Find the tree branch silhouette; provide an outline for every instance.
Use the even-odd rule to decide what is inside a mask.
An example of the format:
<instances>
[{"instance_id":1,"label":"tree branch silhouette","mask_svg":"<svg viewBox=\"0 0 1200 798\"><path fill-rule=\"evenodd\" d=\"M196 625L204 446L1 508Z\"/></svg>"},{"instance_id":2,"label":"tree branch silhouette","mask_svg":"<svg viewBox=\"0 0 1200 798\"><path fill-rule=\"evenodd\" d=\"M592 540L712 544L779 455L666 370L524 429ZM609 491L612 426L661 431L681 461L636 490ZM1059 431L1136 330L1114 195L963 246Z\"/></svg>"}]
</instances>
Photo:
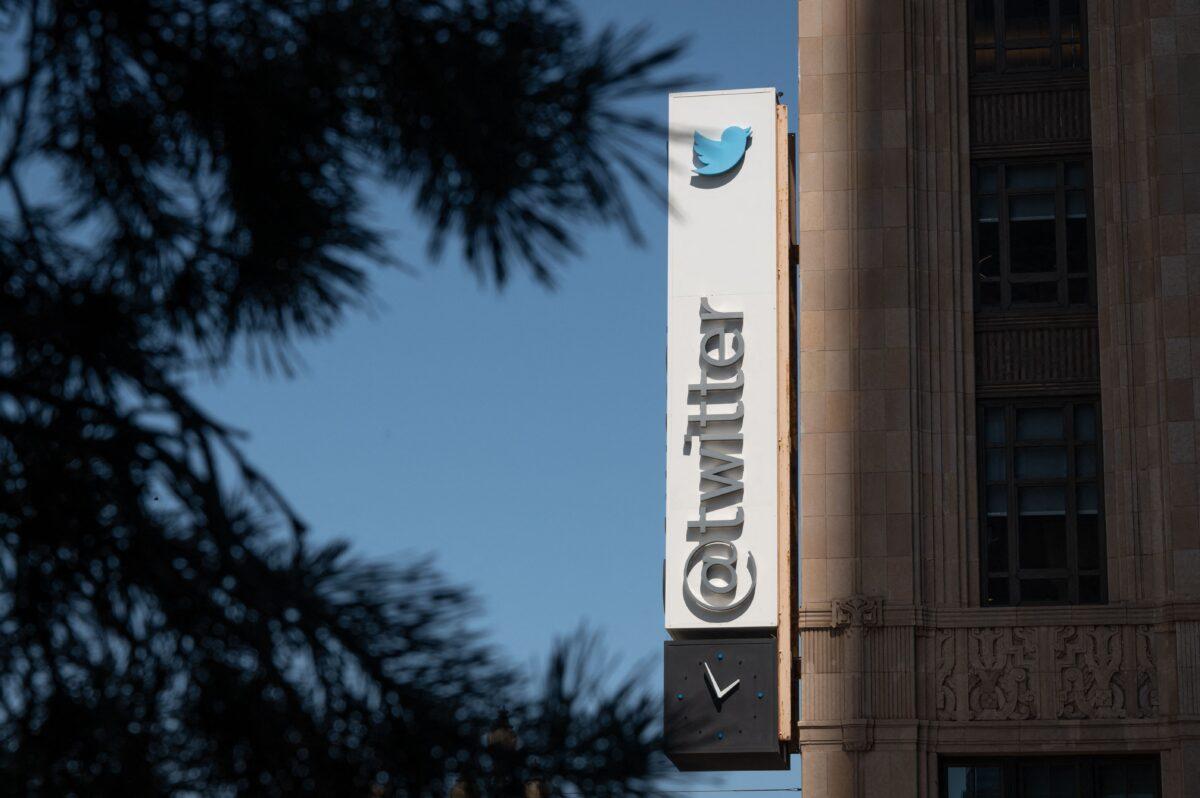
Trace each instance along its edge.
<instances>
[{"instance_id":1,"label":"tree branch silhouette","mask_svg":"<svg viewBox=\"0 0 1200 798\"><path fill-rule=\"evenodd\" d=\"M364 217L370 180L411 190L436 252L457 241L470 268L499 286L518 268L550 285L586 224L617 225L637 235L622 186L650 183L644 168L658 127L621 111L620 99L674 82L662 73L681 46L651 47L646 30L608 30L589 38L572 7L553 0L401 0L395 1L13 0L0 3L0 49L20 62L0 77L0 699L0 796L202 795L441 796L454 784L537 783L599 796L654 794L654 702L598 694L572 701L564 691L586 689L578 659L594 642L561 643L543 695L532 693L480 639L473 601L423 560L395 566L356 560L344 543L316 544L278 489L244 456L239 433L207 415L185 391L189 376L226 367L239 346L265 366L283 365L299 338L326 334L369 295L369 270L397 260ZM501 764L483 742L502 706L509 706L522 744Z\"/></svg>"}]
</instances>

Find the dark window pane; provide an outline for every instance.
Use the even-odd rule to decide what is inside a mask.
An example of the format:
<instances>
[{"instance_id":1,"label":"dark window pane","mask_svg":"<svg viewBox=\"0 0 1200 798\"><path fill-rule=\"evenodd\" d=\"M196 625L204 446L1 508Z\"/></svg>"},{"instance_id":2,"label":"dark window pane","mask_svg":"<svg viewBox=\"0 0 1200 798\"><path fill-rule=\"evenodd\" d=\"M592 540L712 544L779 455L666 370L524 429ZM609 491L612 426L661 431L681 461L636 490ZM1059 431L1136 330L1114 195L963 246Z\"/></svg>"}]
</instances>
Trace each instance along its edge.
<instances>
[{"instance_id":1,"label":"dark window pane","mask_svg":"<svg viewBox=\"0 0 1200 798\"><path fill-rule=\"evenodd\" d=\"M990 573L1005 573L1008 569L1008 529L1006 516L988 515L986 528L987 540L987 568Z\"/></svg>"},{"instance_id":2,"label":"dark window pane","mask_svg":"<svg viewBox=\"0 0 1200 798\"><path fill-rule=\"evenodd\" d=\"M1018 492L1018 544L1020 548L1019 568L1065 567L1065 494L1062 486L1022 488Z\"/></svg>"},{"instance_id":3,"label":"dark window pane","mask_svg":"<svg viewBox=\"0 0 1200 798\"><path fill-rule=\"evenodd\" d=\"M1006 459L1004 450L995 449L987 450L986 459L986 477L988 481L1004 480L1006 476Z\"/></svg>"},{"instance_id":4,"label":"dark window pane","mask_svg":"<svg viewBox=\"0 0 1200 798\"><path fill-rule=\"evenodd\" d=\"M977 229L977 269L979 277L997 277L1000 271L999 264L999 225L997 221L993 220L980 220Z\"/></svg>"},{"instance_id":5,"label":"dark window pane","mask_svg":"<svg viewBox=\"0 0 1200 798\"><path fill-rule=\"evenodd\" d=\"M1094 441L1096 437L1096 417L1094 405L1082 404L1074 407L1074 434L1077 439L1083 441Z\"/></svg>"},{"instance_id":6,"label":"dark window pane","mask_svg":"<svg viewBox=\"0 0 1200 798\"><path fill-rule=\"evenodd\" d=\"M1082 513L1088 513L1097 514L1099 507L1098 492L1095 484L1088 483L1077 486L1076 499L1077 512Z\"/></svg>"},{"instance_id":7,"label":"dark window pane","mask_svg":"<svg viewBox=\"0 0 1200 798\"><path fill-rule=\"evenodd\" d=\"M990 310L1031 307L1095 307L1095 290L1087 163L1078 159L1053 162L1019 162L974 167L974 270L978 308Z\"/></svg>"},{"instance_id":8,"label":"dark window pane","mask_svg":"<svg viewBox=\"0 0 1200 798\"><path fill-rule=\"evenodd\" d=\"M981 308L991 308L998 307L1001 302L1001 295L1000 282L993 282L981 283L979 287L979 300Z\"/></svg>"},{"instance_id":9,"label":"dark window pane","mask_svg":"<svg viewBox=\"0 0 1200 798\"><path fill-rule=\"evenodd\" d=\"M987 757L986 763L965 762L945 768L942 780L945 798L1158 798L1160 791L1158 776L1159 764L1157 756L1060 756L1044 757L1029 755L1000 758Z\"/></svg>"},{"instance_id":10,"label":"dark window pane","mask_svg":"<svg viewBox=\"0 0 1200 798\"><path fill-rule=\"evenodd\" d=\"M984 601L991 606L1022 603L1097 602L1104 601L1104 546L1100 489L1100 452L1095 440L1097 429L1096 407L1093 403L1062 400L1058 404L1036 405L981 406L983 450L979 476L981 561L984 566ZM1011 427L1008 422L1008 413L1014 414Z\"/></svg>"},{"instance_id":11,"label":"dark window pane","mask_svg":"<svg viewBox=\"0 0 1200 798\"><path fill-rule=\"evenodd\" d=\"M987 489L987 498L986 511L989 516L1002 516L1007 515L1007 488L1002 485L1000 486L992 486Z\"/></svg>"},{"instance_id":12,"label":"dark window pane","mask_svg":"<svg viewBox=\"0 0 1200 798\"><path fill-rule=\"evenodd\" d=\"M978 198L978 221L994 223L998 221L998 206L997 197L993 195L985 195Z\"/></svg>"},{"instance_id":13,"label":"dark window pane","mask_svg":"<svg viewBox=\"0 0 1200 798\"><path fill-rule=\"evenodd\" d=\"M1081 576L1079 579L1079 599L1081 603L1101 603L1103 596L1101 578L1098 576Z\"/></svg>"},{"instance_id":14,"label":"dark window pane","mask_svg":"<svg viewBox=\"0 0 1200 798\"><path fill-rule=\"evenodd\" d=\"M957 766L946 768L946 798L1002 798L1001 788L1002 776L1000 767Z\"/></svg>"},{"instance_id":15,"label":"dark window pane","mask_svg":"<svg viewBox=\"0 0 1200 798\"><path fill-rule=\"evenodd\" d=\"M1104 764L1097 769L1098 790L1100 798L1126 798L1125 764L1115 763Z\"/></svg>"},{"instance_id":16,"label":"dark window pane","mask_svg":"<svg viewBox=\"0 0 1200 798\"><path fill-rule=\"evenodd\" d=\"M1100 549L1099 504L1097 487L1092 483L1077 486L1076 493L1076 517L1078 560L1078 567L1082 570L1095 570L1100 568Z\"/></svg>"},{"instance_id":17,"label":"dark window pane","mask_svg":"<svg viewBox=\"0 0 1200 798\"><path fill-rule=\"evenodd\" d=\"M1097 470L1097 451L1095 446L1081 446L1076 451L1076 476L1082 478L1095 477Z\"/></svg>"},{"instance_id":18,"label":"dark window pane","mask_svg":"<svg viewBox=\"0 0 1200 798\"><path fill-rule=\"evenodd\" d=\"M1046 0L1005 0L1004 6L1005 18L1005 37L1007 43L1016 40L1048 40L1050 36L1050 3Z\"/></svg>"},{"instance_id":19,"label":"dark window pane","mask_svg":"<svg viewBox=\"0 0 1200 798\"><path fill-rule=\"evenodd\" d=\"M1088 244L1088 224L1086 202L1082 191L1069 191L1067 195L1067 216L1065 223L1066 246L1068 271L1075 273L1086 273L1089 269Z\"/></svg>"},{"instance_id":20,"label":"dark window pane","mask_svg":"<svg viewBox=\"0 0 1200 798\"><path fill-rule=\"evenodd\" d=\"M994 0L973 0L973 25L974 43L976 47L984 47L995 44L995 19Z\"/></svg>"},{"instance_id":21,"label":"dark window pane","mask_svg":"<svg viewBox=\"0 0 1200 798\"><path fill-rule=\"evenodd\" d=\"M1005 411L1003 407L990 407L985 410L985 424L986 432L985 436L986 440L989 444L1003 444L1005 441Z\"/></svg>"},{"instance_id":22,"label":"dark window pane","mask_svg":"<svg viewBox=\"0 0 1200 798\"><path fill-rule=\"evenodd\" d=\"M1064 436L1063 411L1060 407L1032 407L1028 408L1018 408L1016 412L1016 432L1018 441L1044 440L1061 440Z\"/></svg>"},{"instance_id":23,"label":"dark window pane","mask_svg":"<svg viewBox=\"0 0 1200 798\"><path fill-rule=\"evenodd\" d=\"M1080 570L1096 570L1100 568L1098 529L1097 518L1095 514L1077 516L1078 544L1078 562Z\"/></svg>"},{"instance_id":24,"label":"dark window pane","mask_svg":"<svg viewBox=\"0 0 1200 798\"><path fill-rule=\"evenodd\" d=\"M1061 66L1063 70L1074 70L1086 68L1082 46L1078 43L1068 43L1061 46Z\"/></svg>"},{"instance_id":25,"label":"dark window pane","mask_svg":"<svg viewBox=\"0 0 1200 798\"><path fill-rule=\"evenodd\" d=\"M1048 0L1005 0L1002 11L1004 32L1003 41L999 42L999 13L993 0L971 0L973 40L976 72L991 72L997 69L992 56L997 43L1006 48L1006 69L1014 71L1052 68L1054 52L1061 47L1061 68L1065 70L1086 69L1082 44L1086 34L1081 0L1062 0L1056 4ZM1051 21L1051 9L1055 4L1059 10L1058 39L1054 39Z\"/></svg>"},{"instance_id":26,"label":"dark window pane","mask_svg":"<svg viewBox=\"0 0 1200 798\"><path fill-rule=\"evenodd\" d=\"M1045 281L1043 282L1021 283L1014 283L1011 287L1011 302L1015 305L1035 305L1054 304L1058 302L1058 281Z\"/></svg>"},{"instance_id":27,"label":"dark window pane","mask_svg":"<svg viewBox=\"0 0 1200 798\"><path fill-rule=\"evenodd\" d=\"M1157 768L1155 763L1149 762L1132 762L1127 765L1126 772L1126 798L1157 798L1158 790Z\"/></svg>"},{"instance_id":28,"label":"dark window pane","mask_svg":"<svg viewBox=\"0 0 1200 798\"><path fill-rule=\"evenodd\" d=\"M1015 457L1015 478L1020 479L1065 479L1067 475L1067 452L1066 447L1023 447L1016 450Z\"/></svg>"},{"instance_id":29,"label":"dark window pane","mask_svg":"<svg viewBox=\"0 0 1200 798\"><path fill-rule=\"evenodd\" d=\"M971 798L1002 798L1002 788L1003 784L1001 767L978 767L972 768L973 774L973 792Z\"/></svg>"},{"instance_id":30,"label":"dark window pane","mask_svg":"<svg viewBox=\"0 0 1200 798\"><path fill-rule=\"evenodd\" d=\"M1078 783L1077 768L1073 763L1057 763L1041 763L1034 765L1025 765L1021 767L1021 795L1025 798L1078 798L1082 793Z\"/></svg>"},{"instance_id":31,"label":"dark window pane","mask_svg":"<svg viewBox=\"0 0 1200 798\"><path fill-rule=\"evenodd\" d=\"M1034 271L1054 271L1057 267L1057 246L1055 240L1055 225L1054 194L1034 194L1029 197L1010 197L1008 204L1008 247L1009 269L1019 274Z\"/></svg>"},{"instance_id":32,"label":"dark window pane","mask_svg":"<svg viewBox=\"0 0 1200 798\"><path fill-rule=\"evenodd\" d=\"M1081 190L1073 190L1066 192L1066 198L1067 204L1066 208L1068 218L1087 218L1086 198L1085 193Z\"/></svg>"},{"instance_id":33,"label":"dark window pane","mask_svg":"<svg viewBox=\"0 0 1200 798\"><path fill-rule=\"evenodd\" d=\"M1089 289L1089 281L1087 277L1068 279L1068 300L1071 305L1086 304L1090 302Z\"/></svg>"},{"instance_id":34,"label":"dark window pane","mask_svg":"<svg viewBox=\"0 0 1200 798\"><path fill-rule=\"evenodd\" d=\"M983 73L987 73L995 71L996 65L996 52L994 48L974 49L974 65L976 72Z\"/></svg>"},{"instance_id":35,"label":"dark window pane","mask_svg":"<svg viewBox=\"0 0 1200 798\"><path fill-rule=\"evenodd\" d=\"M1045 516L1050 517L1065 517L1066 504L1065 499L1065 491L1063 486L1039 486L1021 488L1018 493L1018 511L1023 516L1027 515L1033 517Z\"/></svg>"},{"instance_id":36,"label":"dark window pane","mask_svg":"<svg viewBox=\"0 0 1200 798\"><path fill-rule=\"evenodd\" d=\"M1069 599L1067 579L1026 579L1020 581L1021 601L1026 602L1065 602ZM1076 798L1072 793L1070 798Z\"/></svg>"},{"instance_id":37,"label":"dark window pane","mask_svg":"<svg viewBox=\"0 0 1200 798\"><path fill-rule=\"evenodd\" d=\"M1055 164L1017 165L1009 165L1006 170L1006 187L1011 190L1016 189L1035 189L1040 188L1053 190L1056 186L1057 176L1057 168ZM1053 214L1053 197L1050 195L1050 213Z\"/></svg>"},{"instance_id":38,"label":"dark window pane","mask_svg":"<svg viewBox=\"0 0 1200 798\"><path fill-rule=\"evenodd\" d=\"M946 770L946 798L971 798L971 794L968 790L968 775L971 769L967 767L948 767Z\"/></svg>"},{"instance_id":39,"label":"dark window pane","mask_svg":"<svg viewBox=\"0 0 1200 798\"><path fill-rule=\"evenodd\" d=\"M1044 68L1051 66L1051 49L1047 47L1035 47L1031 48L1006 49L1006 68L1012 70L1028 70Z\"/></svg>"},{"instance_id":40,"label":"dark window pane","mask_svg":"<svg viewBox=\"0 0 1200 798\"><path fill-rule=\"evenodd\" d=\"M1065 41L1079 41L1082 37L1082 22L1080 4L1080 0L1060 0L1059 10L1060 28L1060 38Z\"/></svg>"},{"instance_id":41,"label":"dark window pane","mask_svg":"<svg viewBox=\"0 0 1200 798\"><path fill-rule=\"evenodd\" d=\"M1063 516L1021 516L1019 528L1019 559L1018 568L1023 569L1058 569L1067 567L1065 525Z\"/></svg>"},{"instance_id":42,"label":"dark window pane","mask_svg":"<svg viewBox=\"0 0 1200 798\"><path fill-rule=\"evenodd\" d=\"M1015 196L1009 199L1009 228L1010 270L1015 273L1052 272L1057 268L1057 251L1054 195Z\"/></svg>"},{"instance_id":43,"label":"dark window pane","mask_svg":"<svg viewBox=\"0 0 1200 798\"><path fill-rule=\"evenodd\" d=\"M1066 522L1064 489L1060 487L1022 488L1018 493L1019 515L1018 531L1019 569L1066 568Z\"/></svg>"},{"instance_id":44,"label":"dark window pane","mask_svg":"<svg viewBox=\"0 0 1200 798\"><path fill-rule=\"evenodd\" d=\"M996 182L997 170L995 166L978 167L977 178L977 189L979 193L986 194L991 194L995 192L997 184Z\"/></svg>"}]
</instances>

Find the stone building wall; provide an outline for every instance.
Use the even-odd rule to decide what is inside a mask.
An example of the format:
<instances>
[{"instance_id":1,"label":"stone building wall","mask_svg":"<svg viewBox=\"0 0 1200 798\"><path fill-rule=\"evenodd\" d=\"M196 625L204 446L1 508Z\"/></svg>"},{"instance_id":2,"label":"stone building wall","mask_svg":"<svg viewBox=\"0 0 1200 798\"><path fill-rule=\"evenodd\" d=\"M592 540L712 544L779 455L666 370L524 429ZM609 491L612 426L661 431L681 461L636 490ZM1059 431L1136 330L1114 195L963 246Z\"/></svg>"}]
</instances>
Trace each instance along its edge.
<instances>
[{"instance_id":1,"label":"stone building wall","mask_svg":"<svg viewBox=\"0 0 1200 798\"><path fill-rule=\"evenodd\" d=\"M1193 0L1088 1L1090 98L1109 601L1104 606L980 607L977 505L972 287L966 3L961 0L799 0L798 208L800 297L801 603L798 617L802 662L799 738L807 796L937 796L939 755L1158 752L1166 797L1200 796L1200 510L1196 426L1200 406L1200 2Z\"/></svg>"}]
</instances>

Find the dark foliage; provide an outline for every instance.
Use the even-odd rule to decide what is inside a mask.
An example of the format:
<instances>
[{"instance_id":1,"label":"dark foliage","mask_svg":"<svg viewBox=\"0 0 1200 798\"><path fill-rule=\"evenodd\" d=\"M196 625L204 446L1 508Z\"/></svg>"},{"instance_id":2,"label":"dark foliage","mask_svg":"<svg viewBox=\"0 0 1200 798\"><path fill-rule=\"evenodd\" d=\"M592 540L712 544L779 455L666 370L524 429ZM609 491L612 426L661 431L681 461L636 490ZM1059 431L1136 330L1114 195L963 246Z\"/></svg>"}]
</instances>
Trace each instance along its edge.
<instances>
[{"instance_id":1,"label":"dark foliage","mask_svg":"<svg viewBox=\"0 0 1200 798\"><path fill-rule=\"evenodd\" d=\"M619 171L638 180L650 123L619 115L616 95L660 88L659 72L679 48L644 49L643 34L608 32L589 40L569 7L539 0L401 0L362 2L0 0L0 482L0 796L264 795L441 796L457 780L460 792L505 795L531 780L594 797L650 792L653 706L647 697L588 691L592 643L583 637L560 647L542 687L526 691L466 627L469 600L422 563L398 569L353 560L341 545L315 545L285 501L242 455L236 433L205 414L182 388L193 371L221 369L240 346L272 361L299 336L325 333L367 292L366 268L389 261L379 233L361 220L364 184L380 180L413 190L436 245L461 240L469 265L501 282L515 264L548 281L581 222L618 223L634 230L621 194ZM519 744L492 729L502 705L510 706Z\"/></svg>"}]
</instances>

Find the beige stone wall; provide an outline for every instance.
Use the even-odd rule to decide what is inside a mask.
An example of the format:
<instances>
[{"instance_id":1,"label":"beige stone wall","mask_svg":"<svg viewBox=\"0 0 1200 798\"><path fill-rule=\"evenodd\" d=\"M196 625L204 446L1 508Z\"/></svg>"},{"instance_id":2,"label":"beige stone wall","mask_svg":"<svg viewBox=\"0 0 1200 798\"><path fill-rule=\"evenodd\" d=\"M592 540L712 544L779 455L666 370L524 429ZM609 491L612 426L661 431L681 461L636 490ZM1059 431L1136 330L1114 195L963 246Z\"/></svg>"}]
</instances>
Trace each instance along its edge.
<instances>
[{"instance_id":1,"label":"beige stone wall","mask_svg":"<svg viewBox=\"0 0 1200 798\"><path fill-rule=\"evenodd\" d=\"M916 745L917 643L913 624L883 625L882 607L911 609L928 601L962 600L963 504L956 466L964 455L961 419L953 423L963 405L961 283L956 277L955 186L961 178L956 138L938 137L935 127L949 118L954 87L922 73L946 71L947 53L939 53L937 3L800 1L799 197L802 610L800 624L804 660L802 740L804 788L809 795L883 794L894 783L917 785L921 762ZM913 61L913 22L919 22L933 62ZM932 552L945 550L957 567L941 570Z\"/></svg>"},{"instance_id":2,"label":"beige stone wall","mask_svg":"<svg viewBox=\"0 0 1200 798\"><path fill-rule=\"evenodd\" d=\"M905 56L902 3L851 3L804 0L800 3L799 214L801 306L801 448L803 483L803 602L809 605L856 593L879 594L899 603L911 603L914 594L913 561L911 330L908 209L909 159L907 150Z\"/></svg>"},{"instance_id":3,"label":"beige stone wall","mask_svg":"<svg viewBox=\"0 0 1200 798\"><path fill-rule=\"evenodd\" d=\"M1200 574L1200 518L1196 422L1200 412L1200 0L1089 0L1088 6L1110 605L1102 607L980 608L979 601L975 471L965 1L961 0L799 0L798 210L800 295L801 601L798 624L803 660L799 730L806 796L938 796L937 759L940 754L1159 752L1166 797L1200 795Z\"/></svg>"},{"instance_id":4,"label":"beige stone wall","mask_svg":"<svg viewBox=\"0 0 1200 798\"><path fill-rule=\"evenodd\" d=\"M1096 5L1093 23L1092 98L1103 391L1109 554L1114 597L1133 600L1200 599L1200 511L1197 486L1196 420L1200 415L1200 199L1200 3L1166 1Z\"/></svg>"}]
</instances>

